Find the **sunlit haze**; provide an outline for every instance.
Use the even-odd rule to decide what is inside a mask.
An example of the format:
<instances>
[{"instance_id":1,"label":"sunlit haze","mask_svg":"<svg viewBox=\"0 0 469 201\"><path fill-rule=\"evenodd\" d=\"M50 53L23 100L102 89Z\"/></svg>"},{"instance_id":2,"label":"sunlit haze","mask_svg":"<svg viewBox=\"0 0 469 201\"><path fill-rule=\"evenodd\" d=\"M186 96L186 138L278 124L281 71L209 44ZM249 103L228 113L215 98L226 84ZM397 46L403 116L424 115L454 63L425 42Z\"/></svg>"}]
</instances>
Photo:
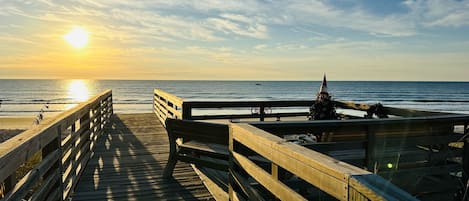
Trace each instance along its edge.
<instances>
[{"instance_id":1,"label":"sunlit haze","mask_svg":"<svg viewBox=\"0 0 469 201\"><path fill-rule=\"evenodd\" d=\"M246 0L228 1L209 0L197 1L98 1L94 0L80 1L54 1L50 0L24 1L0 0L0 79L24 78L29 79L121 79L176 80L319 80L325 72L331 80L412 80L435 81L469 81L469 9L469 0L424 0L378 1L368 0L346 1L299 0L277 1Z\"/></svg>"},{"instance_id":2,"label":"sunlit haze","mask_svg":"<svg viewBox=\"0 0 469 201\"><path fill-rule=\"evenodd\" d=\"M71 45L76 48L82 48L86 46L88 42L88 32L82 28L80 27L76 27L74 28L64 36L64 39Z\"/></svg>"}]
</instances>

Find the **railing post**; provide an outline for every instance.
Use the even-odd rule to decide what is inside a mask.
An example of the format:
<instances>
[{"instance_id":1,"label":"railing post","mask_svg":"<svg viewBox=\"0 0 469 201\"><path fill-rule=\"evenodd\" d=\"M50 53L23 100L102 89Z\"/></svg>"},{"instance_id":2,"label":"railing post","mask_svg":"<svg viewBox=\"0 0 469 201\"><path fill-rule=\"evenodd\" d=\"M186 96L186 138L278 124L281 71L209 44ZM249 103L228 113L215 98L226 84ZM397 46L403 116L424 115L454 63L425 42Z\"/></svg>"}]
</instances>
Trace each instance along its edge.
<instances>
[{"instance_id":1,"label":"railing post","mask_svg":"<svg viewBox=\"0 0 469 201\"><path fill-rule=\"evenodd\" d=\"M109 118L112 116L113 112L113 101L112 92L109 97L109 105L107 106L111 109L109 111L110 113L109 116L110 114Z\"/></svg>"},{"instance_id":2,"label":"railing post","mask_svg":"<svg viewBox=\"0 0 469 201\"><path fill-rule=\"evenodd\" d=\"M463 152L462 156L463 156L462 160L463 164L463 180L465 183L469 182L468 180L469 178L469 141L468 141L469 139L464 139Z\"/></svg>"},{"instance_id":3,"label":"railing post","mask_svg":"<svg viewBox=\"0 0 469 201\"><path fill-rule=\"evenodd\" d=\"M182 107L182 119L187 120L191 120L192 118L192 106L187 102L183 102Z\"/></svg>"},{"instance_id":4,"label":"railing post","mask_svg":"<svg viewBox=\"0 0 469 201\"><path fill-rule=\"evenodd\" d=\"M264 121L265 117L265 108L264 104L261 103L259 112L260 116L260 121Z\"/></svg>"},{"instance_id":5,"label":"railing post","mask_svg":"<svg viewBox=\"0 0 469 201\"><path fill-rule=\"evenodd\" d=\"M63 195L64 191L63 186L63 176L62 155L61 139L62 135L62 127L63 126L59 125L56 130L57 134L56 138L53 140L42 149L42 158L44 158L48 155L56 150L58 150L59 154L59 158L55 163L49 170L49 171L44 174L43 178L48 178L48 177L53 175L55 170L57 169L59 170L58 181L53 185L57 187L57 188L59 196L58 200L62 201L63 199Z\"/></svg>"},{"instance_id":6,"label":"railing post","mask_svg":"<svg viewBox=\"0 0 469 201\"><path fill-rule=\"evenodd\" d=\"M228 145L229 149L229 160L228 179L228 192L229 200L234 200L234 193L235 193L233 189L234 182L233 178L232 171L234 171L234 164L233 157L234 145L233 147L234 141L233 130L232 126L229 126L229 141Z\"/></svg>"},{"instance_id":7,"label":"railing post","mask_svg":"<svg viewBox=\"0 0 469 201\"><path fill-rule=\"evenodd\" d=\"M272 177L276 180L279 180L279 169L278 165L272 162L271 165L271 173Z\"/></svg>"}]
</instances>

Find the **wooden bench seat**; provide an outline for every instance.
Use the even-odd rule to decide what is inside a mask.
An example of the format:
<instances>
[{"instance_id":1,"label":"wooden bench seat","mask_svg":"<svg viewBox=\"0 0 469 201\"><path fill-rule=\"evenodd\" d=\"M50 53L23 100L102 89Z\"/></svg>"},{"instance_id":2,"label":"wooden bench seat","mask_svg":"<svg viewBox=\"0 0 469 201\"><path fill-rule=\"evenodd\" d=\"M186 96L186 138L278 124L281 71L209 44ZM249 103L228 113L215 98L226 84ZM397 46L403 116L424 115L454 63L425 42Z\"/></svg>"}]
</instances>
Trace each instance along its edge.
<instances>
[{"instance_id":1,"label":"wooden bench seat","mask_svg":"<svg viewBox=\"0 0 469 201\"><path fill-rule=\"evenodd\" d=\"M170 151L167 164L163 173L163 177L167 178L171 177L177 161L188 162L196 165L214 169L228 171L228 162L229 152L228 147L229 131L228 125L184 120L170 119L166 119L166 127L169 139Z\"/></svg>"}]
</instances>

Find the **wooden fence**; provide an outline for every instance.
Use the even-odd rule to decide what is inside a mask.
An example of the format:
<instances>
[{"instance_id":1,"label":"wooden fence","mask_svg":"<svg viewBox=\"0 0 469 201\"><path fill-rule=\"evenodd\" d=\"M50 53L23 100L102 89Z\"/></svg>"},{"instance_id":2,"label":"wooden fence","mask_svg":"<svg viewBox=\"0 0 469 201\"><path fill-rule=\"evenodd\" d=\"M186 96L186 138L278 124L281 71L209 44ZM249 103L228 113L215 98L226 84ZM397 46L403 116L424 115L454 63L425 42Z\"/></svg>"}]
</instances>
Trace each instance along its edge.
<instances>
[{"instance_id":1,"label":"wooden fence","mask_svg":"<svg viewBox=\"0 0 469 201\"><path fill-rule=\"evenodd\" d=\"M229 194L230 200L237 200L241 199L254 200L265 200L258 193L258 191L253 189L251 184L252 182L247 179L252 178L277 198L281 200L306 200L304 197L280 180L280 168L287 171L329 195L339 200L418 200L402 190L380 177L369 172L317 152L295 144L287 142L283 139L248 124L231 124L229 147L230 151L230 181ZM244 151L238 152L239 147L246 147L271 162L271 167L268 172L246 156L241 153Z\"/></svg>"},{"instance_id":2,"label":"wooden fence","mask_svg":"<svg viewBox=\"0 0 469 201\"><path fill-rule=\"evenodd\" d=\"M289 200L304 200L305 198L282 180L281 172L286 171L334 198L341 200L417 200L410 195L375 173L380 170L391 170L395 173L402 168L411 168L415 166L403 166L405 162L415 165L415 159L427 160L427 163L419 163L416 171L422 171L422 167L429 172L434 172L433 162L442 162L446 169L436 168L447 172L449 166L461 169L461 164L453 164L447 162L450 157L461 157L461 150L448 154L453 148L447 148L451 142L467 143L469 116L465 115L386 107L382 107L382 112L391 117L383 119L366 119L362 117L351 118L347 120L302 121L262 121L266 118L277 117L305 116L305 120L308 112L290 112L266 114L265 108L299 107L308 109L314 101L188 101L158 89L154 90L154 110L161 122L165 122L166 118L193 120L220 119L257 118L261 121L231 124L229 136L230 163L229 196L231 200L263 200L254 186L258 184L273 195L272 199ZM225 108L258 108L258 114L223 114L193 115L193 109L222 109ZM305 146L300 146L286 141L282 136L307 133L322 134L321 142ZM325 154L320 150L347 151L350 146L353 150L358 147L363 156L358 156L358 163L349 163ZM339 108L370 112L372 105L335 101L335 105ZM250 160L252 152L271 163L269 169L260 164L258 160ZM462 156L464 170L469 172L469 158ZM463 127L463 133L453 133L455 126ZM435 143L441 148L437 153L433 153ZM419 149L429 148L431 152L425 153ZM357 160L357 153L349 153ZM465 154L469 149L466 145L464 149Z\"/></svg>"},{"instance_id":3,"label":"wooden fence","mask_svg":"<svg viewBox=\"0 0 469 201\"><path fill-rule=\"evenodd\" d=\"M275 118L279 120L284 117L302 117L306 120L309 113L309 108L313 105L314 101L310 100L267 101L188 101L160 89L155 89L154 92L153 108L155 113L162 123L167 118L193 120L226 119L258 119L263 122L266 118ZM450 113L434 112L388 107L383 107L383 112L389 115L404 117L416 117L440 115L450 115ZM211 114L193 115L193 109L214 109L218 110L227 109L232 109L234 108L244 108L243 112L250 111L250 113L238 114ZM369 111L372 106L365 104L357 104L352 102L334 101L337 108L355 110L365 112ZM301 112L293 112L286 110L278 112L272 112L279 108L299 108ZM347 118L364 118L361 117L346 115Z\"/></svg>"},{"instance_id":4,"label":"wooden fence","mask_svg":"<svg viewBox=\"0 0 469 201\"><path fill-rule=\"evenodd\" d=\"M69 110L50 120L42 122L33 128L22 133L0 144L0 180L5 186L5 190L2 200L67 200L72 190L76 184L89 159L92 155L98 137L103 131L104 126L108 123L113 112L112 105L112 91L108 90ZM21 178L16 178L18 169L22 166L32 157L39 155L40 161L34 167Z\"/></svg>"}]
</instances>

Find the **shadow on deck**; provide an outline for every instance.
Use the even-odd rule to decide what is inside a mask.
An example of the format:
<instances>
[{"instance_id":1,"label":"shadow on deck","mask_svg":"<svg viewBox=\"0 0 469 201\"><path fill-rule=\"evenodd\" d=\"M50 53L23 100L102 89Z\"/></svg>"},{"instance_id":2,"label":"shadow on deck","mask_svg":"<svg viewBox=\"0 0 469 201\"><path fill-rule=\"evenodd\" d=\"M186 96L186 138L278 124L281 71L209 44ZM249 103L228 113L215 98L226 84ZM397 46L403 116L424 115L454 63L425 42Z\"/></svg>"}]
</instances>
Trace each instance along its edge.
<instances>
[{"instance_id":1,"label":"shadow on deck","mask_svg":"<svg viewBox=\"0 0 469 201\"><path fill-rule=\"evenodd\" d=\"M112 117L111 124L97 142L94 155L89 161L83 174L76 188L73 196L73 200L213 200L211 195L188 163L178 163L174 172L174 179L166 180L162 178L162 172L167 162L169 147L166 131L154 114L119 114Z\"/></svg>"}]
</instances>

